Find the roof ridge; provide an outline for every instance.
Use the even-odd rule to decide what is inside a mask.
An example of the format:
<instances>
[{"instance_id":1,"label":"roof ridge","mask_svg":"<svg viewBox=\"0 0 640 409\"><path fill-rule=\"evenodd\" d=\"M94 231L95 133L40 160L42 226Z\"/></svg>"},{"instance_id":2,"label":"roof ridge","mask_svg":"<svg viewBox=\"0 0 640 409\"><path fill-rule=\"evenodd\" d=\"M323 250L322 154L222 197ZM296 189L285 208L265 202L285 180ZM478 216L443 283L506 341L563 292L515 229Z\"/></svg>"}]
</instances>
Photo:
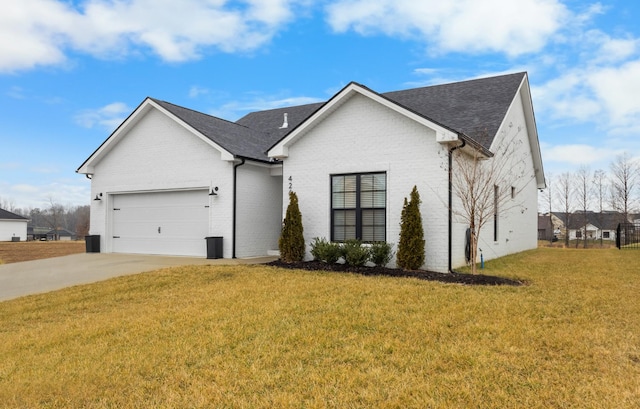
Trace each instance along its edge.
<instances>
[{"instance_id":1,"label":"roof ridge","mask_svg":"<svg viewBox=\"0 0 640 409\"><path fill-rule=\"evenodd\" d=\"M496 79L510 76L521 75L525 75L528 73L525 71L516 72L507 74L503 74L494 76L493 75L466 79L467 80L451 81L446 83L427 85L423 86L415 87L392 91L387 91L382 94L398 93L406 91L417 90L427 88L435 88L461 84L492 79Z\"/></svg>"}]
</instances>

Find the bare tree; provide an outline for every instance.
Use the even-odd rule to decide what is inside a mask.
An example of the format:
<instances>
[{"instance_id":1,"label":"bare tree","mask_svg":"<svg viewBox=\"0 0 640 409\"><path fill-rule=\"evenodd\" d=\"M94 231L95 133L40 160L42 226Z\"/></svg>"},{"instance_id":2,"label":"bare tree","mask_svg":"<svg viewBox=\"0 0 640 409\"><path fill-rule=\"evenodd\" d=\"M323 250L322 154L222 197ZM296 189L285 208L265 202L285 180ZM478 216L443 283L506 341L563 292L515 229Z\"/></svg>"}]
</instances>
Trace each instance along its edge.
<instances>
[{"instance_id":1,"label":"bare tree","mask_svg":"<svg viewBox=\"0 0 640 409\"><path fill-rule=\"evenodd\" d=\"M10 212L15 213L17 209L16 208L15 203L13 200L6 198L0 197L0 208Z\"/></svg>"},{"instance_id":2,"label":"bare tree","mask_svg":"<svg viewBox=\"0 0 640 409\"><path fill-rule=\"evenodd\" d=\"M606 174L603 170L599 169L594 171L593 178L593 187L597 204L597 208L598 212L596 217L599 224L600 232L600 246L603 247L603 235L602 231L604 203L606 192L606 187L605 185L607 178Z\"/></svg>"},{"instance_id":3,"label":"bare tree","mask_svg":"<svg viewBox=\"0 0 640 409\"><path fill-rule=\"evenodd\" d=\"M52 197L49 197L49 207L46 211L45 216L45 220L47 223L49 228L53 230L57 230L63 227L67 223L64 223L65 215L65 209L63 205L56 203ZM56 232L54 240L58 240L59 237Z\"/></svg>"},{"instance_id":4,"label":"bare tree","mask_svg":"<svg viewBox=\"0 0 640 409\"><path fill-rule=\"evenodd\" d=\"M521 190L534 179L524 180L526 167L524 157L524 152L521 148L523 139L517 138L522 131L522 127L513 127L510 123L508 133L500 134L501 144L493 157L488 157L475 148L458 149L453 153L454 167L452 183L452 190L460 200L460 207L453 206L452 211L458 218L468 224L470 233L469 260L471 267L471 272L475 274L477 270L476 262L478 251L478 242L482 228L490 221L494 221L496 231L499 216L514 207L519 206L517 202L511 200Z\"/></svg>"},{"instance_id":5,"label":"bare tree","mask_svg":"<svg viewBox=\"0 0 640 409\"><path fill-rule=\"evenodd\" d=\"M578 170L576 173L576 180L577 184L576 189L576 194L578 201L578 205L582 212L582 223L583 247L587 248L588 239L587 230L589 222L588 219L588 208L591 201L591 171L587 166L583 165ZM578 240L575 245L578 246Z\"/></svg>"},{"instance_id":6,"label":"bare tree","mask_svg":"<svg viewBox=\"0 0 640 409\"><path fill-rule=\"evenodd\" d=\"M88 235L90 226L90 206L88 205L76 207L75 212L75 230L77 237L83 237Z\"/></svg>"},{"instance_id":7,"label":"bare tree","mask_svg":"<svg viewBox=\"0 0 640 409\"><path fill-rule=\"evenodd\" d=\"M615 210L623 214L625 222L629 222L629 215L632 208L636 202L634 195L640 178L640 173L639 164L633 160L627 151L621 155L617 156L615 161L611 163L611 193L612 205Z\"/></svg>"},{"instance_id":8,"label":"bare tree","mask_svg":"<svg viewBox=\"0 0 640 409\"><path fill-rule=\"evenodd\" d=\"M558 176L558 200L564 211L564 220L563 220L565 228L565 246L569 247L569 229L570 215L573 208L573 197L574 193L571 174L569 172L565 172Z\"/></svg>"}]
</instances>

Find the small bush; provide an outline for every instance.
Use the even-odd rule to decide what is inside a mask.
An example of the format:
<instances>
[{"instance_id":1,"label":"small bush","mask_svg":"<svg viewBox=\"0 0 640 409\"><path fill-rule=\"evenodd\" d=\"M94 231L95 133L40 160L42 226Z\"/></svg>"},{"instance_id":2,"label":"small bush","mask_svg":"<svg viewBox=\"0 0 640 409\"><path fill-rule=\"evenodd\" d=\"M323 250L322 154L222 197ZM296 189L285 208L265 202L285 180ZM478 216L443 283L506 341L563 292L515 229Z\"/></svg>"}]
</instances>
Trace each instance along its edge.
<instances>
[{"instance_id":1,"label":"small bush","mask_svg":"<svg viewBox=\"0 0 640 409\"><path fill-rule=\"evenodd\" d=\"M362 266L369 261L369 250L367 247L363 247L360 240L348 240L343 244L342 249L342 253L346 263L352 266Z\"/></svg>"},{"instance_id":2,"label":"small bush","mask_svg":"<svg viewBox=\"0 0 640 409\"><path fill-rule=\"evenodd\" d=\"M311 244L311 253L315 260L323 261L324 262L330 264L336 263L342 255L342 250L339 244L335 243L329 242L324 238L317 238L317 236Z\"/></svg>"},{"instance_id":3,"label":"small bush","mask_svg":"<svg viewBox=\"0 0 640 409\"><path fill-rule=\"evenodd\" d=\"M393 245L385 242L373 242L369 250L370 255L369 260L377 266L380 267L385 267L390 261L394 254L392 250Z\"/></svg>"}]
</instances>

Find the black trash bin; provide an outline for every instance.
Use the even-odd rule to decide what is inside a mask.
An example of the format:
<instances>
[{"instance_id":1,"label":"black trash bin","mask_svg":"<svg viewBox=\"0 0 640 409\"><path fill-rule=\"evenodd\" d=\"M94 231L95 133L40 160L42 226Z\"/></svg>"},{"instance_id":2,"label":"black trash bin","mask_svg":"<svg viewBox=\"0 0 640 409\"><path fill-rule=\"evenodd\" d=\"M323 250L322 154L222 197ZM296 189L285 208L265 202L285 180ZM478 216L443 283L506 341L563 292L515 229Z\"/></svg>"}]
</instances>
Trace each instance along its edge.
<instances>
[{"instance_id":1,"label":"black trash bin","mask_svg":"<svg viewBox=\"0 0 640 409\"><path fill-rule=\"evenodd\" d=\"M100 235L86 235L85 238L86 249L86 253L100 253Z\"/></svg>"},{"instance_id":2,"label":"black trash bin","mask_svg":"<svg viewBox=\"0 0 640 409\"><path fill-rule=\"evenodd\" d=\"M223 258L223 237L214 236L212 237L205 237L207 246L207 259L218 259Z\"/></svg>"}]
</instances>

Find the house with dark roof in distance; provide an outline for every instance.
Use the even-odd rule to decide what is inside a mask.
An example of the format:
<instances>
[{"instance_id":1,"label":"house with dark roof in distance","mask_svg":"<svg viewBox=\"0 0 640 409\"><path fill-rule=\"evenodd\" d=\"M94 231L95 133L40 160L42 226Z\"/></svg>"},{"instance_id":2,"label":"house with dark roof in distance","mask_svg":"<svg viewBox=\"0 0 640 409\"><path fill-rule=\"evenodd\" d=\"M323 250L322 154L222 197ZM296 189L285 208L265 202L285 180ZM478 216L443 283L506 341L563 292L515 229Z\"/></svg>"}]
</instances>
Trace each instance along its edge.
<instances>
[{"instance_id":1,"label":"house with dark roof in distance","mask_svg":"<svg viewBox=\"0 0 640 409\"><path fill-rule=\"evenodd\" d=\"M585 213L581 211L577 211L570 214L568 228L569 240L583 240L585 237L589 240L601 240L615 241L617 228L620 223L624 222L624 214L613 211L608 211L598 212L588 211ZM556 215L564 220L565 213L554 212Z\"/></svg>"},{"instance_id":2,"label":"house with dark roof in distance","mask_svg":"<svg viewBox=\"0 0 640 409\"><path fill-rule=\"evenodd\" d=\"M463 155L480 155L488 161L506 161L504 146L516 142L522 158L519 179L510 186L493 186L511 191L513 200L503 209L495 209L495 220L481 233L479 241L485 260L537 247L537 192L545 186L543 169L527 73L505 75L381 94L353 81L326 102L254 112L232 122L152 98L147 98L76 171L91 178L92 201L90 234L100 236L102 252L110 252L206 256L205 237L219 237L224 258L260 256L275 252L290 190L297 192L307 244L316 236L339 242L352 238L397 243L403 202L415 185L421 194L426 260L423 268L444 272L465 263L465 223L455 216L462 203L455 197L449 206L450 176L456 167L449 168L447 161L454 147Z\"/></svg>"},{"instance_id":3,"label":"house with dark roof in distance","mask_svg":"<svg viewBox=\"0 0 640 409\"><path fill-rule=\"evenodd\" d=\"M0 209L0 241L27 241L27 226L29 219L3 209Z\"/></svg>"}]
</instances>

